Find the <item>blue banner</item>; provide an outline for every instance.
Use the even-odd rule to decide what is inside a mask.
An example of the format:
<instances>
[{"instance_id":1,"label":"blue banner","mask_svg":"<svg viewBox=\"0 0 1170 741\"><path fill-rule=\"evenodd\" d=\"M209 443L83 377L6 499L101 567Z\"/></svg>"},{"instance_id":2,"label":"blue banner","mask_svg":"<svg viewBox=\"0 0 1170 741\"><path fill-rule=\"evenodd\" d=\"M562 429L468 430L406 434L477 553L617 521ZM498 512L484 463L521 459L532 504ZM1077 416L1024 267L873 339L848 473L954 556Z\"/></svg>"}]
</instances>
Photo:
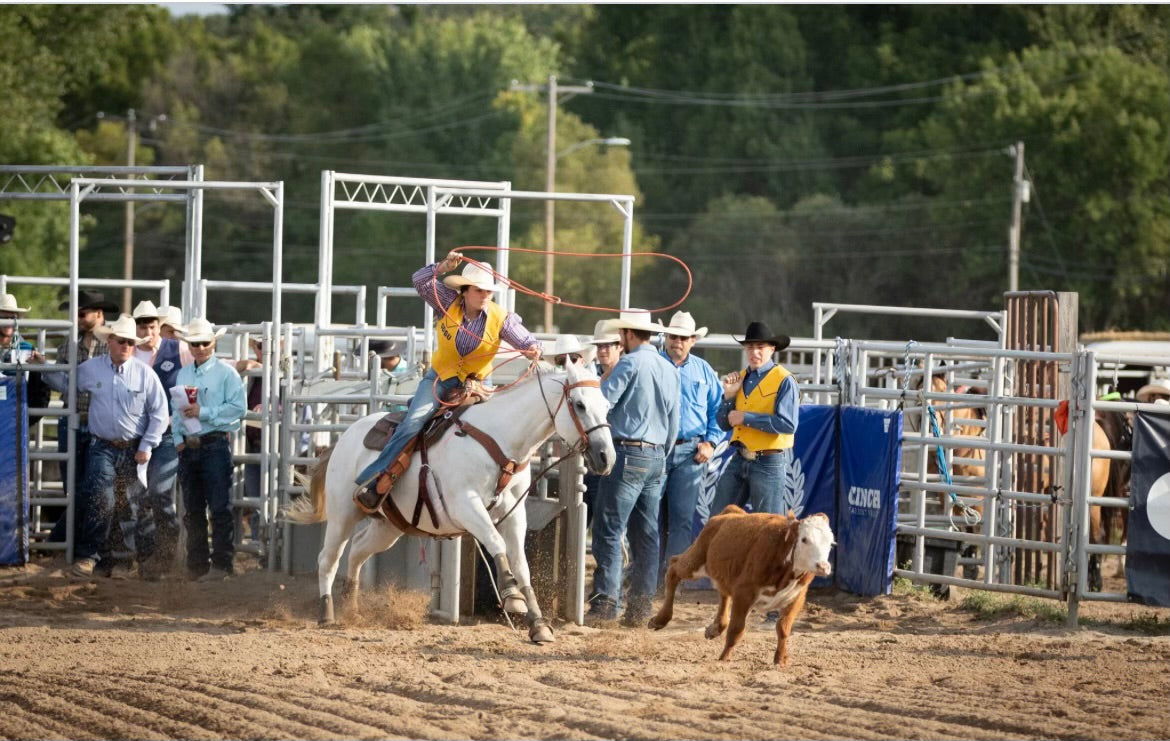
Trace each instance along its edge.
<instances>
[{"instance_id":1,"label":"blue banner","mask_svg":"<svg viewBox=\"0 0 1170 741\"><path fill-rule=\"evenodd\" d=\"M1132 467L1125 565L1128 596L1133 601L1149 605L1170 606L1170 446L1170 419L1163 415L1140 412L1135 417L1133 429Z\"/></svg>"},{"instance_id":2,"label":"blue banner","mask_svg":"<svg viewBox=\"0 0 1170 741\"><path fill-rule=\"evenodd\" d=\"M0 565L23 565L28 560L29 536L28 532L29 510L27 452L28 448L26 387L23 378L0 377Z\"/></svg>"},{"instance_id":3,"label":"blue banner","mask_svg":"<svg viewBox=\"0 0 1170 741\"><path fill-rule=\"evenodd\" d=\"M846 407L841 411L840 438L840 482L838 488L838 513L834 528L836 539L836 583L841 588L859 595L868 596L890 593L895 559L895 535L899 474L901 462L902 412Z\"/></svg>"}]
</instances>

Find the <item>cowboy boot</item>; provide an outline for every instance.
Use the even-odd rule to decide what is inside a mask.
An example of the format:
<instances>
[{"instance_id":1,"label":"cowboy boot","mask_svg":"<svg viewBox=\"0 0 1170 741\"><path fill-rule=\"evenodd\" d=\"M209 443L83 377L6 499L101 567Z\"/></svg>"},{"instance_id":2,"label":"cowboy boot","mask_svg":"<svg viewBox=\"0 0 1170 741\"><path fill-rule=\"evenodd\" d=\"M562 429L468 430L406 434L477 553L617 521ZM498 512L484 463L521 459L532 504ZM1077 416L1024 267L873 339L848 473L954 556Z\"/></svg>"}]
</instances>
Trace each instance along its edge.
<instances>
[{"instance_id":1,"label":"cowboy boot","mask_svg":"<svg viewBox=\"0 0 1170 741\"><path fill-rule=\"evenodd\" d=\"M355 493L354 500L357 505L365 514L376 517L384 517L381 510L384 500L393 486L393 480L387 472L382 472L364 488Z\"/></svg>"}]
</instances>

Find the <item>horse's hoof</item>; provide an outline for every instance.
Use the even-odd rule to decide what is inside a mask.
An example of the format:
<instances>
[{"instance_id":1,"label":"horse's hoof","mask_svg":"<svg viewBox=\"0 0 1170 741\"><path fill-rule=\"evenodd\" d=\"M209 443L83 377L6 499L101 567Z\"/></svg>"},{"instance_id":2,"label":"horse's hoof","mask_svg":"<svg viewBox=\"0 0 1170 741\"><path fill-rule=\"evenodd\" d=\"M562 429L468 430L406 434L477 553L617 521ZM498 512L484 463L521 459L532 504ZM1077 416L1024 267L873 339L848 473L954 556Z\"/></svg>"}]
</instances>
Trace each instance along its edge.
<instances>
[{"instance_id":1,"label":"horse's hoof","mask_svg":"<svg viewBox=\"0 0 1170 741\"><path fill-rule=\"evenodd\" d=\"M545 618L539 618L532 623L529 630L530 640L535 643L540 644L550 643L556 641L551 626Z\"/></svg>"},{"instance_id":2,"label":"horse's hoof","mask_svg":"<svg viewBox=\"0 0 1170 741\"><path fill-rule=\"evenodd\" d=\"M333 599L331 595L327 595L320 598L320 611L318 624L321 626L333 625L336 621L334 612Z\"/></svg>"},{"instance_id":3,"label":"horse's hoof","mask_svg":"<svg viewBox=\"0 0 1170 741\"><path fill-rule=\"evenodd\" d=\"M705 631L705 636L708 640L713 639L720 635L723 632L717 626L713 624L709 624Z\"/></svg>"},{"instance_id":4,"label":"horse's hoof","mask_svg":"<svg viewBox=\"0 0 1170 741\"><path fill-rule=\"evenodd\" d=\"M659 630L665 627L670 620L660 620L657 615L650 618L647 624L648 629Z\"/></svg>"}]
</instances>

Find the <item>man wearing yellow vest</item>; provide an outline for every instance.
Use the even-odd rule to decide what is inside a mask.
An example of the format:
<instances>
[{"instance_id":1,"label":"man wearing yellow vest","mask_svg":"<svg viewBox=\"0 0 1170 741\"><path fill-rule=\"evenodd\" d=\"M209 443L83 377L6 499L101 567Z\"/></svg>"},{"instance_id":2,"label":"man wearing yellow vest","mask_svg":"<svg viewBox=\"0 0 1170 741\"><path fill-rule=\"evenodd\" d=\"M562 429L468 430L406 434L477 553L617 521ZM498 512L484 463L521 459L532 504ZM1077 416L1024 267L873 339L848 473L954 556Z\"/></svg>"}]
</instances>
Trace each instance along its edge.
<instances>
[{"instance_id":1,"label":"man wearing yellow vest","mask_svg":"<svg viewBox=\"0 0 1170 741\"><path fill-rule=\"evenodd\" d=\"M437 341L430 368L421 380L403 421L396 429L378 458L359 474L356 483L367 488L358 495L358 503L369 512L377 512L383 498L375 489L377 476L394 462L405 446L422 428L439 406L438 400L448 392L464 385L468 378L483 379L491 372L493 359L502 340L534 360L541 356L541 344L523 325L521 318L492 300L493 293L506 287L495 284L492 273L475 262L469 262L460 274L446 277L441 283L436 282L436 276L453 270L463 258L457 251L451 251L442 262L423 267L413 274L412 279L416 291L439 315L436 323Z\"/></svg>"},{"instance_id":2,"label":"man wearing yellow vest","mask_svg":"<svg viewBox=\"0 0 1170 741\"><path fill-rule=\"evenodd\" d=\"M721 428L733 431L731 444L736 450L719 479L710 513L717 514L729 504L750 504L753 512L780 513L784 485L791 458L799 411L799 390L794 377L784 368L772 360L773 355L789 345L790 337L774 334L764 322L751 322L741 343L744 347L747 358L747 370L730 374L723 379L724 399L717 418Z\"/></svg>"}]
</instances>

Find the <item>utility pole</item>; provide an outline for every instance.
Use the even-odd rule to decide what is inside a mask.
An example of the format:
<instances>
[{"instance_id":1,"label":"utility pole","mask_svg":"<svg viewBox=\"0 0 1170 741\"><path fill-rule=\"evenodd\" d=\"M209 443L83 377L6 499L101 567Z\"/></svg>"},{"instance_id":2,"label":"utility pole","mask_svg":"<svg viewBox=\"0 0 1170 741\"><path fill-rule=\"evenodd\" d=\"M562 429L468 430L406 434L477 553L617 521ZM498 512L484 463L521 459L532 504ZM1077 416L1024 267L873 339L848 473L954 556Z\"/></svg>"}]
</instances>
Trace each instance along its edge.
<instances>
[{"instance_id":1,"label":"utility pole","mask_svg":"<svg viewBox=\"0 0 1170 741\"><path fill-rule=\"evenodd\" d=\"M1009 229L1008 290L1012 292L1018 291L1019 256L1020 246L1022 203L1029 201L1028 184L1024 179L1024 142L1017 142L1013 147L1009 148L1009 154L1015 154L1015 165L1013 181L1012 212L1012 219Z\"/></svg>"},{"instance_id":2,"label":"utility pole","mask_svg":"<svg viewBox=\"0 0 1170 741\"><path fill-rule=\"evenodd\" d=\"M127 200L125 204L125 235L124 258L124 279L128 281L132 279L133 273L134 245L134 200ZM131 108L128 112L126 126L128 142L127 147L127 165L132 168L135 164L136 133L136 111ZM122 299L122 310L129 314L131 310L131 288L127 286L123 288Z\"/></svg>"},{"instance_id":3,"label":"utility pole","mask_svg":"<svg viewBox=\"0 0 1170 741\"><path fill-rule=\"evenodd\" d=\"M514 81L511 86L512 90L528 92L546 92L548 96L546 171L546 192L555 193L556 165L556 122L558 102L558 95L563 92L572 94L593 92L593 86L591 82L583 86L558 86L556 75L550 75L546 85L521 85ZM545 205L545 294L552 295L554 288L554 253L555 200L547 199ZM553 304L545 301L543 323L545 332L553 333Z\"/></svg>"}]
</instances>

